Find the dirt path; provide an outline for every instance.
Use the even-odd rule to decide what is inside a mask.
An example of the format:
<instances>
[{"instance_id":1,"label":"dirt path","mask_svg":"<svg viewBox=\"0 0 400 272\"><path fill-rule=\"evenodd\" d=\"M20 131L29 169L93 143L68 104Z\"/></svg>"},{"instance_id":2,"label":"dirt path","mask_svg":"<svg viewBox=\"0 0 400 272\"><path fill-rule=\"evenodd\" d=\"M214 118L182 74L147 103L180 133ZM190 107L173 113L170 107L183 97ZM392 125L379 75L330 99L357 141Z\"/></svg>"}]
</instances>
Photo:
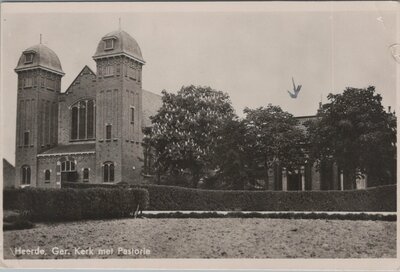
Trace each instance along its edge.
<instances>
[{"instance_id":1,"label":"dirt path","mask_svg":"<svg viewBox=\"0 0 400 272\"><path fill-rule=\"evenodd\" d=\"M381 257L390 258L396 257L396 222L371 221L323 220L256 219L223 218L225 219L130 219L103 221L89 221L53 224L40 224L34 229L18 231L5 231L4 236L4 258L15 258L11 251L18 253L16 258L377 258ZM38 255L31 255L21 254L23 249L38 249L44 250ZM60 250L64 250L64 254L60 254Z\"/></svg>"}]
</instances>

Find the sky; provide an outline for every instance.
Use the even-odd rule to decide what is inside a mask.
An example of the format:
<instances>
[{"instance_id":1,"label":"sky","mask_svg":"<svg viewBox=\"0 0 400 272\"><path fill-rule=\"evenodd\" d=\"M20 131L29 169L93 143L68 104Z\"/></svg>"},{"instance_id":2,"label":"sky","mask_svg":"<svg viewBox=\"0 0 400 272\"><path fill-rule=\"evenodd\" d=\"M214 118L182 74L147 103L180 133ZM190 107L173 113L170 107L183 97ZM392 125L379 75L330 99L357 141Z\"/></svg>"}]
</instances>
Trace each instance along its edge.
<instances>
[{"instance_id":1,"label":"sky","mask_svg":"<svg viewBox=\"0 0 400 272\"><path fill-rule=\"evenodd\" d=\"M101 38L107 33L118 29L120 17L122 29L129 33L139 44L146 63L143 69L143 88L158 94L165 90L176 93L182 86L193 85L208 86L228 93L237 114L242 117L244 107L255 108L270 104L278 105L296 116L314 115L321 100L325 104L328 93L340 93L347 87L363 88L373 84L382 96L384 105L396 108L397 65L388 47L399 41L396 35L398 28L394 3L358 2L354 4L325 2L321 3L233 3L225 2L212 4L196 3L164 3L84 4L74 3L16 4L8 3L2 4L1 15L1 117L2 137L1 155L14 164L17 85L17 76L14 70L20 56L25 49L39 43L39 38L42 33L42 43L57 53L66 74L62 80L62 91L65 91L83 67L87 65L95 71L95 63L92 57ZM292 90L292 78L303 86L297 99L292 99L287 92Z\"/></svg>"}]
</instances>

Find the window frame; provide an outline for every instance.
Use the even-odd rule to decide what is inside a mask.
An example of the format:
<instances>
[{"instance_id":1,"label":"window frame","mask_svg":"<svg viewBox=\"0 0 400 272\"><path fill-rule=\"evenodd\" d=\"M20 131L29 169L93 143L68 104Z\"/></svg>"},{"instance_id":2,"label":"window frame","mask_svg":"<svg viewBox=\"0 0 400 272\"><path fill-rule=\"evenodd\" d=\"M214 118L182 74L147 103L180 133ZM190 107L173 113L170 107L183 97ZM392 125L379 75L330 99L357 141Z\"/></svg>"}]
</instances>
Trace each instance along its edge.
<instances>
[{"instance_id":1,"label":"window frame","mask_svg":"<svg viewBox=\"0 0 400 272\"><path fill-rule=\"evenodd\" d=\"M51 170L47 169L44 171L44 179L45 183L50 183L51 175Z\"/></svg>"},{"instance_id":2,"label":"window frame","mask_svg":"<svg viewBox=\"0 0 400 272\"><path fill-rule=\"evenodd\" d=\"M113 162L109 161L103 163L103 183L114 183L115 181L115 166Z\"/></svg>"},{"instance_id":3,"label":"window frame","mask_svg":"<svg viewBox=\"0 0 400 272\"><path fill-rule=\"evenodd\" d=\"M114 49L114 38L110 38L108 39L104 39L104 50L110 50ZM109 46L111 47L107 46L107 42L111 42L111 46Z\"/></svg>"},{"instance_id":4,"label":"window frame","mask_svg":"<svg viewBox=\"0 0 400 272\"><path fill-rule=\"evenodd\" d=\"M83 168L82 173L82 181L85 182L89 182L90 176L90 168ZM87 177L84 176L87 174Z\"/></svg>"},{"instance_id":5,"label":"window frame","mask_svg":"<svg viewBox=\"0 0 400 272\"><path fill-rule=\"evenodd\" d=\"M135 123L135 108L134 106L130 106L130 123L133 124Z\"/></svg>"},{"instance_id":6,"label":"window frame","mask_svg":"<svg viewBox=\"0 0 400 272\"><path fill-rule=\"evenodd\" d=\"M75 161L70 160L66 160L61 162L61 172L76 172L76 166Z\"/></svg>"},{"instance_id":7,"label":"window frame","mask_svg":"<svg viewBox=\"0 0 400 272\"><path fill-rule=\"evenodd\" d=\"M105 126L105 138L107 141L111 141L112 139L112 124L107 123Z\"/></svg>"},{"instance_id":8,"label":"window frame","mask_svg":"<svg viewBox=\"0 0 400 272\"><path fill-rule=\"evenodd\" d=\"M22 166L21 167L21 185L30 185L31 183L31 170L29 165L24 165Z\"/></svg>"},{"instance_id":9,"label":"window frame","mask_svg":"<svg viewBox=\"0 0 400 272\"><path fill-rule=\"evenodd\" d=\"M95 140L96 131L95 127L96 109L95 99L88 98L86 99L82 99L76 102L70 106L70 119L71 117L70 126L70 141L88 141ZM82 128L82 122L85 125Z\"/></svg>"},{"instance_id":10,"label":"window frame","mask_svg":"<svg viewBox=\"0 0 400 272\"><path fill-rule=\"evenodd\" d=\"M32 77L28 76L27 76L25 77L24 78L23 83L24 83L23 87L26 88L31 88L33 85L33 81Z\"/></svg>"},{"instance_id":11,"label":"window frame","mask_svg":"<svg viewBox=\"0 0 400 272\"><path fill-rule=\"evenodd\" d=\"M103 67L103 76L105 77L109 77L114 76L114 74L115 70L113 65L107 65Z\"/></svg>"},{"instance_id":12,"label":"window frame","mask_svg":"<svg viewBox=\"0 0 400 272\"><path fill-rule=\"evenodd\" d=\"M28 130L29 131L25 131L23 135L24 135L23 142L24 145L22 146L27 147L29 147L30 143L30 131Z\"/></svg>"},{"instance_id":13,"label":"window frame","mask_svg":"<svg viewBox=\"0 0 400 272\"><path fill-rule=\"evenodd\" d=\"M32 52L28 52L24 54L25 57L24 64L28 64L33 63L34 53ZM30 57L28 60L28 56Z\"/></svg>"}]
</instances>

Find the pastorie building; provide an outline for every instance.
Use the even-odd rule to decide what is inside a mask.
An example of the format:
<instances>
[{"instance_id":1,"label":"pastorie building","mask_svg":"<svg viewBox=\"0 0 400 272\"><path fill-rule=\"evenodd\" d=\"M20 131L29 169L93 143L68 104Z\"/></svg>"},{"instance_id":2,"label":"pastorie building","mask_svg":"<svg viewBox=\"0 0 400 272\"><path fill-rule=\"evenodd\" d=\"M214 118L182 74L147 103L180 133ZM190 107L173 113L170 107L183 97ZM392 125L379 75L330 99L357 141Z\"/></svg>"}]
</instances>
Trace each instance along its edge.
<instances>
[{"instance_id":1,"label":"pastorie building","mask_svg":"<svg viewBox=\"0 0 400 272\"><path fill-rule=\"evenodd\" d=\"M139 183L143 181L142 169L147 159L142 149L143 128L151 126L150 116L155 114L161 105L161 96L142 89L142 68L145 63L138 43L126 32L120 30L109 33L101 39L93 57L97 68L94 72L86 65L65 92L61 92L61 80L64 75L59 58L51 49L42 44L28 48L22 54L14 71L18 74L17 116L16 137L15 186L27 186L56 188L61 187L61 182L116 183L123 181ZM298 170L290 172L283 167L269 170L268 181L264 181L264 188L272 190L337 190L351 188L353 182L348 182L335 164L324 165L322 170L317 172L314 164L298 166ZM358 189L366 186L365 179L357 182ZM315 116L299 117L300 124Z\"/></svg>"}]
</instances>

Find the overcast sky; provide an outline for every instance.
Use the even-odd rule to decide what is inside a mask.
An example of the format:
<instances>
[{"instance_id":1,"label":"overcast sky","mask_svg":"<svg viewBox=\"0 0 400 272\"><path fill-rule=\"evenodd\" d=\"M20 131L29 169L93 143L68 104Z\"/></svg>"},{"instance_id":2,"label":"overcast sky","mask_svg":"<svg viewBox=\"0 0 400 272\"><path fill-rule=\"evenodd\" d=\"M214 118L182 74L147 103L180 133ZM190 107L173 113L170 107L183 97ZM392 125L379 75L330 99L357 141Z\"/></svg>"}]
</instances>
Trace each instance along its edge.
<instances>
[{"instance_id":1,"label":"overcast sky","mask_svg":"<svg viewBox=\"0 0 400 272\"><path fill-rule=\"evenodd\" d=\"M111 31L118 29L118 17L122 22L122 28L136 39L140 46L146 63L143 72L143 88L158 94L164 89L175 92L185 85L206 85L228 93L238 114L242 116L242 111L245 106L252 108L265 106L269 103L277 105L297 116L315 114L322 96L324 103L328 93L339 93L347 86L363 88L373 84L382 95L384 106L396 106L396 63L390 53L389 46L396 42L396 15L393 4L362 3L358 2L350 8L348 3L325 3L265 3L241 4L219 3L214 5L194 3L179 4L163 3L110 5L106 4L87 5L73 4L3 4L1 21L1 64L3 157L14 164L17 79L14 69L22 52L27 48L39 43L39 35L43 34L43 43L55 51L60 59L65 75L62 80L63 92L86 64L95 71L95 64L92 57L102 36ZM303 84L298 99L291 99L286 91L292 89L292 75L298 84Z\"/></svg>"}]
</instances>

